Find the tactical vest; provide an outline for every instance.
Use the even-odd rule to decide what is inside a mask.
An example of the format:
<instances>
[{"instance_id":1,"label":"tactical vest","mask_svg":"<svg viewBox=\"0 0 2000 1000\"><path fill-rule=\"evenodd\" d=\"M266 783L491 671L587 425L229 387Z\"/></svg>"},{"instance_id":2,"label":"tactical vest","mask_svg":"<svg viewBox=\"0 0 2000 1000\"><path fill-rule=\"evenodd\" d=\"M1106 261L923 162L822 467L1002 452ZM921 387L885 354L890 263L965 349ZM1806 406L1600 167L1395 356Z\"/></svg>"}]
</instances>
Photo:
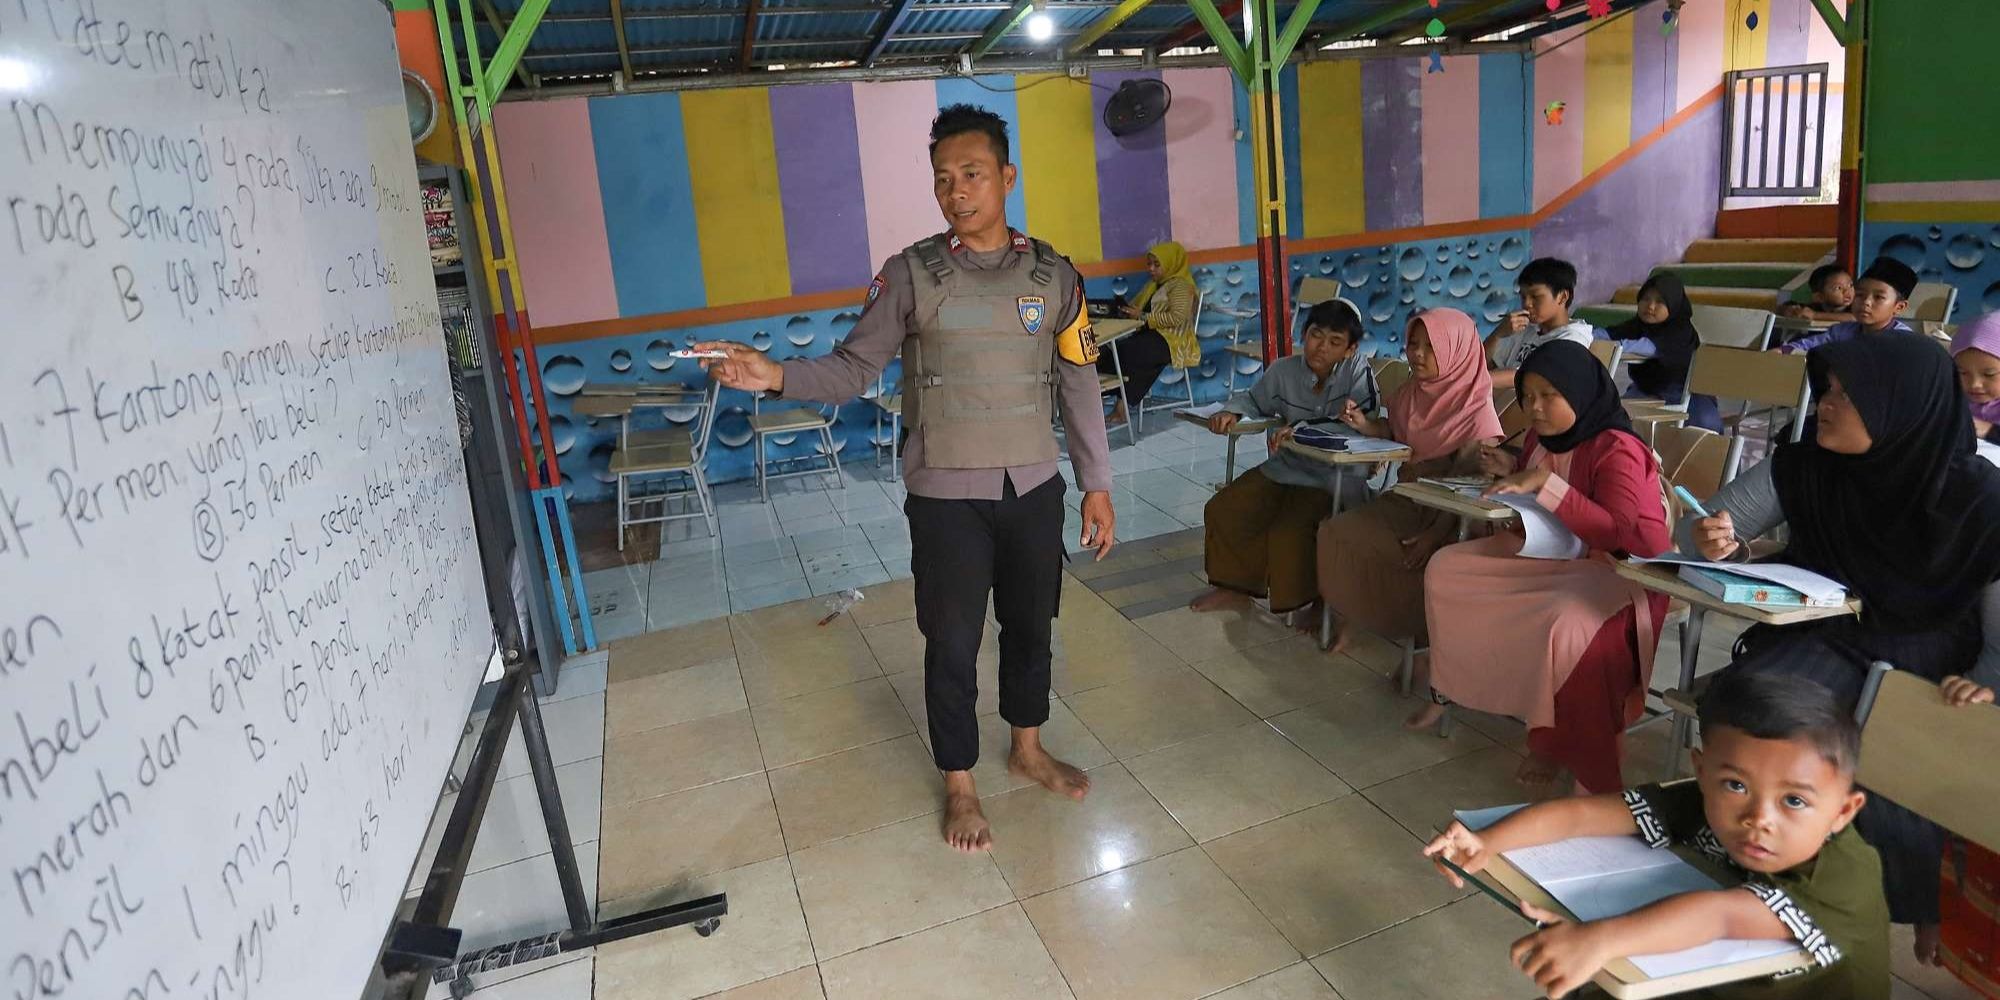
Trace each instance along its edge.
<instances>
[{"instance_id":1,"label":"tactical vest","mask_svg":"<svg viewBox=\"0 0 2000 1000\"><path fill-rule=\"evenodd\" d=\"M1045 243L1032 239L1030 252L1014 252L1003 265L990 269L963 268L953 263L944 237L931 237L903 251L913 283L916 331L903 342L902 391L906 421L923 435L923 465L939 468L1013 467L1054 461L1059 454L1052 430L1056 332L1058 255Z\"/></svg>"}]
</instances>

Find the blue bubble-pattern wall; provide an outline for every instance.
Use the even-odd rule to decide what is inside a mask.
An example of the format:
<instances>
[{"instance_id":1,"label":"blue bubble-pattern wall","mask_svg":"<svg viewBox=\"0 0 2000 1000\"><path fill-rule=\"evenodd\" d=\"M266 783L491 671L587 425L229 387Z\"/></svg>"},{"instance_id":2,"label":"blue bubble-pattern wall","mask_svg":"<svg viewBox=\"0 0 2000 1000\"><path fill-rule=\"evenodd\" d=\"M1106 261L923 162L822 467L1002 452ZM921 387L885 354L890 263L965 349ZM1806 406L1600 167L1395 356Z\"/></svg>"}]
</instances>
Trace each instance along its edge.
<instances>
[{"instance_id":1,"label":"blue bubble-pattern wall","mask_svg":"<svg viewBox=\"0 0 2000 1000\"><path fill-rule=\"evenodd\" d=\"M616 487L608 466L617 441L618 420L578 417L571 408L585 383L706 384L698 362L673 358L670 352L698 340L725 339L749 343L776 360L821 356L845 339L860 315L854 307L660 332L551 345L541 349L544 383L550 406L550 432L563 468L567 495L580 503L611 499ZM1528 233L1510 232L1292 256L1293 285L1303 276L1338 277L1347 298L1359 305L1367 332L1364 352L1401 356L1404 324L1412 313L1441 305L1464 309L1484 331L1512 308L1514 275L1528 258ZM1239 392L1257 379L1262 363L1226 352L1232 340L1257 341L1259 297L1255 262L1247 260L1197 267L1192 271L1205 302L1198 329L1203 361L1193 374L1196 401L1206 403L1225 398L1232 363ZM751 394L723 389L705 466L711 484L754 476L754 445L750 428ZM878 426L873 383L839 408L836 444L842 463L872 462L891 434L886 419ZM633 419L635 431L691 423L698 414L691 408L638 410ZM1142 272L1087 281L1091 297L1134 296L1146 280ZM821 447L816 434L775 436L768 442L773 459L816 455ZM1161 377L1154 394L1179 397L1182 373L1170 367ZM900 361L892 361L884 378L892 393L900 374ZM765 406L800 406L790 401L766 401Z\"/></svg>"},{"instance_id":2,"label":"blue bubble-pattern wall","mask_svg":"<svg viewBox=\"0 0 2000 1000\"><path fill-rule=\"evenodd\" d=\"M1921 281L1949 283L1959 290L1952 323L1963 322L1984 313L2000 311L2000 224L1981 222L1928 225L1870 223L1865 226L1863 242L1864 259L1872 259L1878 255L1889 255L1916 269Z\"/></svg>"}]
</instances>

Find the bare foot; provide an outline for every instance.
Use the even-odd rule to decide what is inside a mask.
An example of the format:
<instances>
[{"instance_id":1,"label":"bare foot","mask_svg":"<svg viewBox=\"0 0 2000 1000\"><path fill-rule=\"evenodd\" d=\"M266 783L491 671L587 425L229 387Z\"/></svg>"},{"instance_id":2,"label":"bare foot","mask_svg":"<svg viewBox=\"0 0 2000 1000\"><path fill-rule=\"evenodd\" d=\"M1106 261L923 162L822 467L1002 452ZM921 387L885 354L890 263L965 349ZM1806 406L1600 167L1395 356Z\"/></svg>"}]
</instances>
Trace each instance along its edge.
<instances>
[{"instance_id":1,"label":"bare foot","mask_svg":"<svg viewBox=\"0 0 2000 1000\"><path fill-rule=\"evenodd\" d=\"M1941 964L1940 955L1941 940L1940 925L1936 923L1919 923L1914 926L1914 934L1913 949L1916 960L1922 965L1937 966Z\"/></svg>"},{"instance_id":2,"label":"bare foot","mask_svg":"<svg viewBox=\"0 0 2000 1000\"><path fill-rule=\"evenodd\" d=\"M1538 786L1553 782L1560 773L1561 767L1558 763L1539 756L1530 752L1517 768L1515 778L1518 783L1528 786Z\"/></svg>"},{"instance_id":3,"label":"bare foot","mask_svg":"<svg viewBox=\"0 0 2000 1000\"><path fill-rule=\"evenodd\" d=\"M1353 629L1345 620L1336 617L1333 630L1332 641L1328 649L1329 655L1340 655L1345 653L1350 647L1353 641Z\"/></svg>"},{"instance_id":4,"label":"bare foot","mask_svg":"<svg viewBox=\"0 0 2000 1000\"><path fill-rule=\"evenodd\" d=\"M977 794L947 793L942 831L945 841L954 848L966 854L989 850L992 843L989 824L983 815Z\"/></svg>"},{"instance_id":5,"label":"bare foot","mask_svg":"<svg viewBox=\"0 0 2000 1000\"><path fill-rule=\"evenodd\" d=\"M1196 612L1205 612L1217 610L1234 605L1243 600L1243 596L1235 592L1220 588L1212 588L1190 600L1189 608Z\"/></svg>"},{"instance_id":6,"label":"bare foot","mask_svg":"<svg viewBox=\"0 0 2000 1000\"><path fill-rule=\"evenodd\" d=\"M1051 792L1080 801L1087 795L1091 783L1089 777L1083 771L1048 754L1035 739L1028 747L1017 740L1009 755L1008 766L1010 772L1038 783Z\"/></svg>"},{"instance_id":7,"label":"bare foot","mask_svg":"<svg viewBox=\"0 0 2000 1000\"><path fill-rule=\"evenodd\" d=\"M1438 724L1444 716L1447 707L1427 701L1424 705L1407 717L1403 724L1406 729L1419 731L1431 728Z\"/></svg>"}]
</instances>

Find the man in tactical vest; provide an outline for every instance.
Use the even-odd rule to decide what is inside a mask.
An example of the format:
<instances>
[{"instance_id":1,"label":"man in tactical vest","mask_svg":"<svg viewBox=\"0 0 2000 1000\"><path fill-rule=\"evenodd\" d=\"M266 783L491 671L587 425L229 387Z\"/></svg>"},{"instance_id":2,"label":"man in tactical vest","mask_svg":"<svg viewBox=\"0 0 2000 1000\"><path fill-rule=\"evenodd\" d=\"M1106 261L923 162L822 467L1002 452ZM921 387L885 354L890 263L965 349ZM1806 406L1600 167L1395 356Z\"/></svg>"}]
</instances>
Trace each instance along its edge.
<instances>
[{"instance_id":1,"label":"man in tactical vest","mask_svg":"<svg viewBox=\"0 0 2000 1000\"><path fill-rule=\"evenodd\" d=\"M1047 245L1008 228L1004 202L1016 179L1003 118L981 108L956 104L937 115L930 133L935 198L950 228L888 259L868 290L867 305L845 342L827 356L778 364L747 345L712 341L697 348L727 351L727 358L705 363L712 377L728 387L832 404L855 397L901 352L905 417L910 434L904 460L918 626L925 638L925 694L933 754L945 783L944 839L956 849L979 852L992 844L970 770L978 759L976 662L990 590L1000 630L999 711L1012 728L1009 769L1060 794L1081 800L1090 786L1087 775L1043 750L1038 729L1048 718L1052 625L1060 595L1065 486L1058 474L1052 410L1059 399L1071 458L1083 496L1081 545L1104 557L1115 541L1108 448L1091 331L1077 271Z\"/></svg>"}]
</instances>

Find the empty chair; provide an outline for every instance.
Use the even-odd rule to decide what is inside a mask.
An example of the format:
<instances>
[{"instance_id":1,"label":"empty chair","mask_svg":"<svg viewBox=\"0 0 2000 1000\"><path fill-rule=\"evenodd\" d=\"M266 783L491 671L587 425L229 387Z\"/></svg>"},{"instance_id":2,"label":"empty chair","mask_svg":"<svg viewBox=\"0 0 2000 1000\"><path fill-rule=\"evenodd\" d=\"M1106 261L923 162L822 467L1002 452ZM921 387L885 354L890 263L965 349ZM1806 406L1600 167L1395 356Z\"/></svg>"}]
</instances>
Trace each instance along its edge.
<instances>
[{"instance_id":1,"label":"empty chair","mask_svg":"<svg viewBox=\"0 0 2000 1000\"><path fill-rule=\"evenodd\" d=\"M1908 299L1908 306L1904 318L1913 323L1920 321L1942 323L1949 322L1955 309L1957 290L1953 285L1937 282L1919 282Z\"/></svg>"},{"instance_id":2,"label":"empty chair","mask_svg":"<svg viewBox=\"0 0 2000 1000\"><path fill-rule=\"evenodd\" d=\"M771 480L810 475L829 475L844 488L833 430L840 408L836 406L823 410L815 406L795 405L767 411L762 408L761 394L753 397L753 410L750 421L755 441L755 456L760 500L769 501L768 485ZM825 465L777 473L769 472L768 438L783 434L816 434L822 445ZM814 456L798 456L794 458L779 460L807 464L814 462Z\"/></svg>"},{"instance_id":3,"label":"empty chair","mask_svg":"<svg viewBox=\"0 0 2000 1000\"><path fill-rule=\"evenodd\" d=\"M700 399L692 427L625 433L608 466L617 486L618 546L622 552L627 527L700 517L712 535L716 531L714 508L703 468L712 431L720 384L712 383Z\"/></svg>"},{"instance_id":4,"label":"empty chair","mask_svg":"<svg viewBox=\"0 0 2000 1000\"><path fill-rule=\"evenodd\" d=\"M1385 400L1392 395L1411 378L1411 369L1407 362L1398 358L1377 355L1370 358L1369 362L1374 372L1380 397Z\"/></svg>"}]
</instances>

